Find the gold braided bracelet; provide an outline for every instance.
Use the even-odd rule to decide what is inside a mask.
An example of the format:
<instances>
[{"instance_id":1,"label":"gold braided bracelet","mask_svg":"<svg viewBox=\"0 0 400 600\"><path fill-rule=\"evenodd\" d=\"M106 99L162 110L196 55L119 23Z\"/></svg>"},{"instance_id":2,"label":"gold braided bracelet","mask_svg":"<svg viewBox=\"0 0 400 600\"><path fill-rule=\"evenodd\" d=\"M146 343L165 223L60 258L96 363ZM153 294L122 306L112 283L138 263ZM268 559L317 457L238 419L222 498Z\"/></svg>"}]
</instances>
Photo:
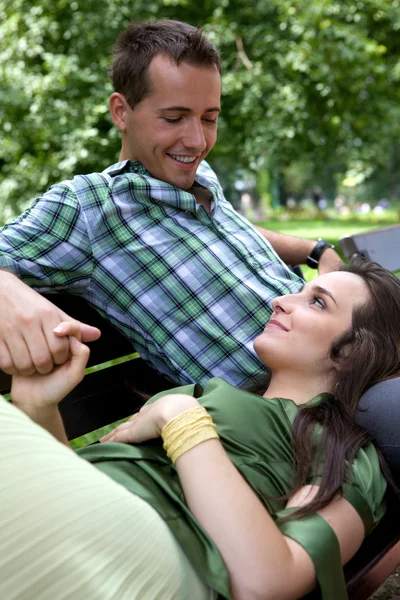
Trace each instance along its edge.
<instances>
[{"instance_id":1,"label":"gold braided bracelet","mask_svg":"<svg viewBox=\"0 0 400 600\"><path fill-rule=\"evenodd\" d=\"M163 428L161 432L161 436L164 442L163 446L169 458L174 465L180 456L195 446L206 440L215 438L220 439L216 431L216 427L206 409L202 406L198 406L184 412L169 421Z\"/></svg>"}]
</instances>

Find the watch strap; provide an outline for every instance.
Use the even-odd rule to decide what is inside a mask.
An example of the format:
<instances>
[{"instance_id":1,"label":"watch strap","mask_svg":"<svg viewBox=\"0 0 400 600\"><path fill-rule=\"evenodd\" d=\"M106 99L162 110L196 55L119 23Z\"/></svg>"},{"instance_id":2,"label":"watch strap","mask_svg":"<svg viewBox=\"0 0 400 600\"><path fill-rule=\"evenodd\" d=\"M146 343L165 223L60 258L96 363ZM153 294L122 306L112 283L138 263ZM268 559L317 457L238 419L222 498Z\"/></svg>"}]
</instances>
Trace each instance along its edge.
<instances>
[{"instance_id":1,"label":"watch strap","mask_svg":"<svg viewBox=\"0 0 400 600\"><path fill-rule=\"evenodd\" d=\"M309 256L307 257L306 262L307 266L313 269L317 269L318 267L320 258L325 250L329 248L335 249L335 246L327 242L320 237L317 242Z\"/></svg>"}]
</instances>

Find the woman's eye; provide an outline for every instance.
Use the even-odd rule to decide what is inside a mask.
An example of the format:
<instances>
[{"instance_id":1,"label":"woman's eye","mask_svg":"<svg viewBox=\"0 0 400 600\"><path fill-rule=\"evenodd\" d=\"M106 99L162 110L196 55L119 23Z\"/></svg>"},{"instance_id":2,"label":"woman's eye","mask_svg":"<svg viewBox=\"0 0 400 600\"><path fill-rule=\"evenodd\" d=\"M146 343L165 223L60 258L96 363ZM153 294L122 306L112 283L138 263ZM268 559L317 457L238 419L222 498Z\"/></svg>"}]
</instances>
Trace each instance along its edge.
<instances>
[{"instance_id":1,"label":"woman's eye","mask_svg":"<svg viewBox=\"0 0 400 600\"><path fill-rule=\"evenodd\" d=\"M319 297L315 296L314 296L312 300L312 303L323 309L326 309L326 305L323 299Z\"/></svg>"}]
</instances>

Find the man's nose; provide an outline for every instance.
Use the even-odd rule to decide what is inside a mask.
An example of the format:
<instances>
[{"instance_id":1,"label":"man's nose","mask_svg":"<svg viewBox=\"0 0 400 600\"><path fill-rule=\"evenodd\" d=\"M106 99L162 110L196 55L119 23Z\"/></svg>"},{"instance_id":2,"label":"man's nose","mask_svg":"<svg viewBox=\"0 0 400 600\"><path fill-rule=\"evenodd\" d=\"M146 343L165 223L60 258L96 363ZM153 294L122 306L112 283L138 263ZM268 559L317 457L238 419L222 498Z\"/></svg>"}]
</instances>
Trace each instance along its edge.
<instances>
[{"instance_id":1,"label":"man's nose","mask_svg":"<svg viewBox=\"0 0 400 600\"><path fill-rule=\"evenodd\" d=\"M186 147L194 149L199 152L204 151L207 145L201 121L196 120L192 120L188 125L186 129L183 141Z\"/></svg>"}]
</instances>

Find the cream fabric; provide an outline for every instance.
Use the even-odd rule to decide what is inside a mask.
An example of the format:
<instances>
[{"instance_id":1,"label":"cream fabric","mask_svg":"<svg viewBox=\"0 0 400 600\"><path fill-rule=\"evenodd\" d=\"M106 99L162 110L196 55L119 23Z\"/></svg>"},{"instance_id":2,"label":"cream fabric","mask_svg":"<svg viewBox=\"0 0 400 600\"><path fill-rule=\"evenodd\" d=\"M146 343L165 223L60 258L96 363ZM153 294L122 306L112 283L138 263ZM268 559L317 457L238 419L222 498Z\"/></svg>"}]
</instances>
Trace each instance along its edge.
<instances>
[{"instance_id":1,"label":"cream fabric","mask_svg":"<svg viewBox=\"0 0 400 600\"><path fill-rule=\"evenodd\" d=\"M201 582L168 528L157 512L144 501L126 490L60 443L16 408L0 397L0 598L7 600L210 600L215 597L214 593Z\"/></svg>"}]
</instances>

